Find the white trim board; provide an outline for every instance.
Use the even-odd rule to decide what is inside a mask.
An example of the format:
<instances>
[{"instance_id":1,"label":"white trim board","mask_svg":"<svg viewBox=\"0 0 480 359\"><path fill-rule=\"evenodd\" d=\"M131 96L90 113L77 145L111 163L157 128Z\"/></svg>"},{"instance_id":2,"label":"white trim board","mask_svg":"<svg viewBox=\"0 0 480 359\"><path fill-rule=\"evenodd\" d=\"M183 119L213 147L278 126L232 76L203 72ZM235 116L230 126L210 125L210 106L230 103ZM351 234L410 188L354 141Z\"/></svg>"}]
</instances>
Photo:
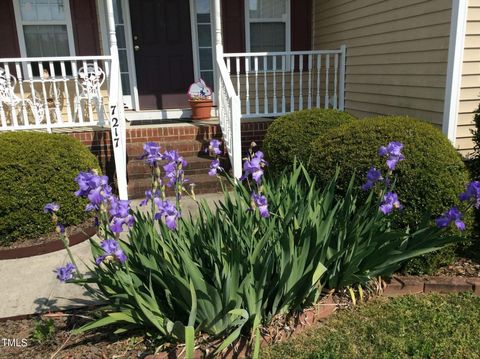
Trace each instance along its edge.
<instances>
[{"instance_id":1,"label":"white trim board","mask_svg":"<svg viewBox=\"0 0 480 359\"><path fill-rule=\"evenodd\" d=\"M154 110L133 111L127 110L125 113L126 120L129 122L140 121L149 121L164 120L187 119L191 119L191 108L185 109L176 109ZM218 109L212 106L211 117L218 117Z\"/></svg>"},{"instance_id":2,"label":"white trim board","mask_svg":"<svg viewBox=\"0 0 480 359\"><path fill-rule=\"evenodd\" d=\"M442 131L455 146L457 128L460 97L462 74L463 59L467 19L468 7L468 0L452 0L452 9L451 26L448 58L447 77L445 91L444 111Z\"/></svg>"}]
</instances>

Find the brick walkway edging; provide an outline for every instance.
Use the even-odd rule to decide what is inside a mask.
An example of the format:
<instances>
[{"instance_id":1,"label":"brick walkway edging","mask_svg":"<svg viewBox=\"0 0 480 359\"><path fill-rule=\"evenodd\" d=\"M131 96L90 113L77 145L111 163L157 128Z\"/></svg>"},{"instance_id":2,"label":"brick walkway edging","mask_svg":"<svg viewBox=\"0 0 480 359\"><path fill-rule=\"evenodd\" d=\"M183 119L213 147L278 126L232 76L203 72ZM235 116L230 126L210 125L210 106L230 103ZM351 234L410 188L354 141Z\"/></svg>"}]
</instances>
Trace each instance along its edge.
<instances>
[{"instance_id":1,"label":"brick walkway edging","mask_svg":"<svg viewBox=\"0 0 480 359\"><path fill-rule=\"evenodd\" d=\"M386 287L381 294L381 296L392 297L406 295L428 293L451 293L470 292L480 296L480 277L449 277L443 276L425 277L403 276L394 276L391 280L386 283ZM287 338L289 339L299 334L309 327L326 319L336 311L337 307L330 295L324 302L317 305L313 308L308 309L297 317L292 328L291 333ZM217 358L247 358L247 343L244 342L239 344L240 348L236 352L230 351ZM176 353L161 353L154 355L149 355L144 359L156 359L183 358L181 351ZM204 358L205 353L197 349L194 358L197 359ZM264 347L270 343L263 337L260 345Z\"/></svg>"},{"instance_id":2,"label":"brick walkway edging","mask_svg":"<svg viewBox=\"0 0 480 359\"><path fill-rule=\"evenodd\" d=\"M393 296L411 294L429 293L433 292L442 293L471 292L477 295L480 295L480 277L448 277L444 276L424 277L402 276L394 276L388 284L386 289L384 290L383 295L388 296Z\"/></svg>"}]
</instances>

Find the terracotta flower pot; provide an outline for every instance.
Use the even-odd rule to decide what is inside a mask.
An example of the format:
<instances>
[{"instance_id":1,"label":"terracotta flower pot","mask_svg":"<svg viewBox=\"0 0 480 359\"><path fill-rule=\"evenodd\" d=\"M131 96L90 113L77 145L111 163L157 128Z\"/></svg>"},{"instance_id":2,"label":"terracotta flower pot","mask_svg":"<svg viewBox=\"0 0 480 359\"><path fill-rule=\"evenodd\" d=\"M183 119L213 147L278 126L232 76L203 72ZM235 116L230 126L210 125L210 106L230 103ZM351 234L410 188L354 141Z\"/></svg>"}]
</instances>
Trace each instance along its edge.
<instances>
[{"instance_id":1,"label":"terracotta flower pot","mask_svg":"<svg viewBox=\"0 0 480 359\"><path fill-rule=\"evenodd\" d=\"M211 117L211 111L212 105L213 103L211 99L203 99L199 100L189 100L190 105L192 110L192 116L191 116L193 120L203 120L210 119Z\"/></svg>"}]
</instances>

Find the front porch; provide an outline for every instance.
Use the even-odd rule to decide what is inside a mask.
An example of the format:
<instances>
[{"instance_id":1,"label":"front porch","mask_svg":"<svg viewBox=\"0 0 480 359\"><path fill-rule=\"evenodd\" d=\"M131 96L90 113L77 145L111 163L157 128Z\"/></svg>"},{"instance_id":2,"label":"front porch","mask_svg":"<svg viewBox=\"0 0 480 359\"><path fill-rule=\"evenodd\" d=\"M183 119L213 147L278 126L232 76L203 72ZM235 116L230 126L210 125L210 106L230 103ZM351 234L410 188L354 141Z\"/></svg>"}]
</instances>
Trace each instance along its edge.
<instances>
[{"instance_id":1,"label":"front porch","mask_svg":"<svg viewBox=\"0 0 480 359\"><path fill-rule=\"evenodd\" d=\"M346 48L310 51L310 28L305 24L307 12L300 13L288 0L278 0L285 13L268 18L266 3L274 1L261 1L253 6L249 1L235 0L243 12L238 14L247 25L248 41L242 44L232 37L236 30L232 20L233 2L214 0L184 0L180 6L176 1L170 18L163 13L161 23L176 28L180 25L187 26L190 31L171 41L184 44L178 48L172 42L167 52L159 53L159 49L166 49L155 36L148 38L148 17L166 8L168 1L157 2L141 1L143 8L126 0L99 0L96 4L101 50L98 55L38 57L25 56L0 58L0 131L105 128L111 130L115 153L117 178L126 195L126 138L125 120L132 124L175 119L189 119L189 109L184 106L188 84L203 76L214 90L214 106L211 117L217 116L234 175L241 176L241 149L242 123L247 119L274 118L293 111L315 107L344 109ZM283 43L277 44L274 35L265 37L256 27L259 23L281 25ZM21 18L22 11L15 7L16 19ZM183 46L188 37L190 46ZM171 21L174 14L179 16L175 21ZM23 43L23 53L27 49Z\"/></svg>"}]
</instances>

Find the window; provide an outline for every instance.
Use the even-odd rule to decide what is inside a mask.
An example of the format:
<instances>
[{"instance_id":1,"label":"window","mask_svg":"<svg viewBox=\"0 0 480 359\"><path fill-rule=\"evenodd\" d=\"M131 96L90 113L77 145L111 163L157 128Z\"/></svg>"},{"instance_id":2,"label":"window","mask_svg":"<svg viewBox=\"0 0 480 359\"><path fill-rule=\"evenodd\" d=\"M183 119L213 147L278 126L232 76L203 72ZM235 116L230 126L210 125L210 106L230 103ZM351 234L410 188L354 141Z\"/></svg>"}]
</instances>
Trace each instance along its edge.
<instances>
[{"instance_id":1,"label":"window","mask_svg":"<svg viewBox=\"0 0 480 359\"><path fill-rule=\"evenodd\" d=\"M121 77L122 87L122 92L124 96L131 96L131 91L129 69L128 54L127 47L126 30L125 32L126 26L124 18L123 3L121 0L114 0L112 1L114 13L115 27L116 32L119 60ZM108 24L108 15L105 10L105 23Z\"/></svg>"},{"instance_id":2,"label":"window","mask_svg":"<svg viewBox=\"0 0 480 359\"><path fill-rule=\"evenodd\" d=\"M290 0L246 0L246 26L247 52L281 52L290 50Z\"/></svg>"},{"instance_id":3,"label":"window","mask_svg":"<svg viewBox=\"0 0 480 359\"><path fill-rule=\"evenodd\" d=\"M214 81L213 58L212 35L212 22L210 0L195 0L196 23L198 38L198 49L199 69L200 77L206 82L209 87L213 89Z\"/></svg>"},{"instance_id":4,"label":"window","mask_svg":"<svg viewBox=\"0 0 480 359\"><path fill-rule=\"evenodd\" d=\"M69 5L68 0L15 0L14 4L21 51L22 56L29 57L42 57L65 56L74 55L74 49L71 20Z\"/></svg>"}]
</instances>

